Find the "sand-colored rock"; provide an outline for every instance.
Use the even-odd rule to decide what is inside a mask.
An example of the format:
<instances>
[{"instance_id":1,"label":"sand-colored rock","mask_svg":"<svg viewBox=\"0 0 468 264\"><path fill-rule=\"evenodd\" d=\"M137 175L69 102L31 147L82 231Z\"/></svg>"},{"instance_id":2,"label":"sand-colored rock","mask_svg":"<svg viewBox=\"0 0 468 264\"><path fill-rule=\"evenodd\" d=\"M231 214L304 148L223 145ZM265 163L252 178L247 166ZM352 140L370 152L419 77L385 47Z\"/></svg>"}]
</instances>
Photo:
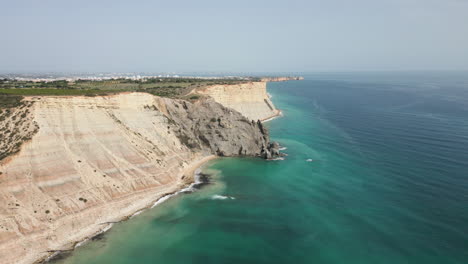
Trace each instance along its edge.
<instances>
[{"instance_id":1,"label":"sand-colored rock","mask_svg":"<svg viewBox=\"0 0 468 264\"><path fill-rule=\"evenodd\" d=\"M268 95L266 88L267 82L264 81L260 82L251 82L232 85L214 85L194 91L199 94L210 96L217 102L225 106L233 109L239 112L248 118L255 121L260 120L265 120L278 115L281 112L275 108Z\"/></svg>"},{"instance_id":2,"label":"sand-colored rock","mask_svg":"<svg viewBox=\"0 0 468 264\"><path fill-rule=\"evenodd\" d=\"M162 113L146 110L143 106L153 104L154 96L136 93L118 95L111 97L44 97L34 103L31 110L40 129L30 142L25 143L20 153L10 160L6 160L0 166L0 256L2 263L31 263L42 255L47 255L47 250L63 249L104 227L101 223L115 221L147 205L165 193L179 189L184 170L191 163L203 158L202 154L193 152L180 142L178 138L167 130L168 120Z\"/></svg>"},{"instance_id":3,"label":"sand-colored rock","mask_svg":"<svg viewBox=\"0 0 468 264\"><path fill-rule=\"evenodd\" d=\"M117 221L149 205L165 194L175 192L193 176L193 169L216 154L231 155L263 155L269 145L268 134L260 124L250 121L234 110L226 108L210 99L203 99L195 103L158 97L143 93L129 93L111 96L85 97L26 97L28 113L21 130L28 136L33 129L35 133L31 140L24 141L18 154L0 161L0 263L30 263L50 255L50 251L69 249L78 241L85 239L106 227L107 223ZM10 120L5 120L0 126L10 127ZM8 139L0 138L0 144L8 145ZM259 94L263 99L265 95L260 90ZM262 116L272 112L264 111Z\"/></svg>"}]
</instances>

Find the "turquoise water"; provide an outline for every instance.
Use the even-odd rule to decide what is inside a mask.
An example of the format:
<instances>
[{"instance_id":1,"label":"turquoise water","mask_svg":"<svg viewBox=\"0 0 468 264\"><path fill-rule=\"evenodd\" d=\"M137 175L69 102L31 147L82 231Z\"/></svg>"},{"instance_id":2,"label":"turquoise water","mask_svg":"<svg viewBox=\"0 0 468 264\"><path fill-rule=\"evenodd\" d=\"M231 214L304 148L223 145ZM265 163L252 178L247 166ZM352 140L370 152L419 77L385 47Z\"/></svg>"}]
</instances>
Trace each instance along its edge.
<instances>
[{"instance_id":1,"label":"turquoise water","mask_svg":"<svg viewBox=\"0 0 468 264\"><path fill-rule=\"evenodd\" d=\"M85 245L57 263L259 263L468 263L468 76L460 73L343 73L305 76L307 80L269 84L269 91L276 106L284 111L284 117L268 122L272 138L280 142L288 155L284 161L266 161L249 158L227 158L210 163L204 171L211 174L213 182L195 193L179 195L158 206L114 227L101 238Z\"/></svg>"}]
</instances>

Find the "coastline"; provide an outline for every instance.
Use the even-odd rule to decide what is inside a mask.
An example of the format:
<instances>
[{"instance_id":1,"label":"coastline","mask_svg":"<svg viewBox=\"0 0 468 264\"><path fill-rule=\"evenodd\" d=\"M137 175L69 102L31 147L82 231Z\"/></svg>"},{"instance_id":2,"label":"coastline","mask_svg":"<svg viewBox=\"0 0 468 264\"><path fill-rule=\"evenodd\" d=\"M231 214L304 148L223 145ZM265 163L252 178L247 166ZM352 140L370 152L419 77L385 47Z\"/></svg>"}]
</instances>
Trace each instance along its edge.
<instances>
[{"instance_id":1,"label":"coastline","mask_svg":"<svg viewBox=\"0 0 468 264\"><path fill-rule=\"evenodd\" d=\"M90 232L82 238L71 243L63 244L65 245L69 245L69 248L53 251L48 251L50 254L46 256L38 257L34 264L47 263L54 260L55 257L60 257L61 254L73 251L79 247L91 241L94 237L99 236L110 230L114 225L114 224L129 220L149 209L151 209L177 195L191 190L192 186L198 184L196 176L197 172L210 161L220 158L214 155L210 155L208 156L204 156L189 163L187 167L181 170L178 176L179 181L176 188L168 190L168 191L160 195L155 199L150 200L150 202L143 202L144 204L136 210L129 214L124 214L116 218L119 219L111 222L98 223L103 227L96 231ZM284 115L281 110L275 109L275 114L260 120L260 122L265 123ZM267 96L271 98L271 94Z\"/></svg>"},{"instance_id":2,"label":"coastline","mask_svg":"<svg viewBox=\"0 0 468 264\"><path fill-rule=\"evenodd\" d=\"M160 204L175 195L186 189L196 182L195 175L196 171L205 165L210 161L219 158L214 155L209 155L193 161L179 173L178 178L181 179L178 183L178 187L167 191L167 192L160 195L155 199L149 200L151 202L143 201L144 204L134 211L130 214L125 214L117 217L117 220L110 222L99 223L96 225L102 225L105 227L84 234L82 238L72 242L65 243L64 245L65 249L46 251L51 254L44 256L37 256L36 260L32 262L35 264L46 263L49 261L53 261L54 258L63 253L72 251L88 242L93 238L106 232L112 228L114 224L128 220L139 214ZM189 175L192 177L185 177Z\"/></svg>"},{"instance_id":3,"label":"coastline","mask_svg":"<svg viewBox=\"0 0 468 264\"><path fill-rule=\"evenodd\" d=\"M283 114L281 110L276 109L277 113L264 119L260 120L263 123L265 123L275 119L279 117L283 116Z\"/></svg>"},{"instance_id":4,"label":"coastline","mask_svg":"<svg viewBox=\"0 0 468 264\"><path fill-rule=\"evenodd\" d=\"M66 116L65 120L78 119L86 124L96 116L109 123L104 130L95 126L72 128L84 136L65 140L64 154L71 160L76 160L76 163L69 163L63 168L65 177L58 174L51 179L45 178L37 183L59 192L69 191L76 196L64 197L58 196L47 205L49 195L44 195L42 214L34 217L40 221L46 220L54 224L50 229L40 230L28 236L20 236L16 239L4 239L1 255L5 263L42 263L64 257L77 248L112 228L113 224L130 219L180 193L190 192L197 182L196 170L217 157L206 152L179 152L183 147L171 129L159 124L165 124L165 119L144 107L155 102L151 95L133 94L117 95L105 99L101 97L91 98L71 97L66 99L54 97L36 102L33 113L35 118L41 118L52 111L57 117ZM110 163L110 167L100 167L98 154L104 152L113 160L122 160L120 148L114 154L103 146L101 152L95 151L76 152L70 151L67 144L87 144L86 136L92 132L97 133L104 139L110 138L115 141L114 145L121 146L121 142L125 142L121 148L131 150L138 146L131 156L124 156L123 162ZM248 87L254 95L266 103L258 109L246 102L248 113L258 112L256 119L263 123L274 119L282 115L281 111L266 101L270 95L265 100L266 85ZM10 167L20 168L8 173L22 173L20 164L31 159L27 154L37 149L49 151L46 147L57 145L48 134L50 130L42 129L35 141L25 144L26 148ZM60 180L71 184L78 178L69 172L77 171L84 186L83 191L63 188L57 184ZM166 99L157 99L157 110L164 114L167 107L179 108L177 102ZM83 105L104 105L106 109L121 109L112 112L111 117L100 108L86 107L86 111L68 112L66 110ZM148 143L160 142L159 136L169 142L161 146L169 149L169 154L161 156ZM62 119L56 118L53 128L61 135L68 135L67 124L62 124ZM134 123L132 116L137 112L149 120L142 125ZM140 165L138 158L148 160L148 171L138 169ZM38 119L39 124L46 128L52 127L50 119ZM122 183L108 178L109 174L123 175ZM139 179L131 174L135 168L146 177ZM264 131L253 129L252 134L263 140L268 140L260 136ZM106 132L111 131L118 136L101 135L102 131ZM20 257L17 253L21 249L27 250L27 254ZM11 222L11 226L21 228L23 223ZM13 187L5 187L5 192L12 192ZM26 246L32 241L37 241L33 247ZM210 112L219 109L210 105ZM21 203L22 213L27 208ZM53 217L46 218L50 212L54 213ZM103 173L102 178L93 174ZM230 152L229 156L239 156ZM126 191L117 190L120 186ZM250 142L247 136L247 147ZM242 127L243 123L236 119ZM84 159L92 159L91 163ZM88 201L87 207L82 205ZM256 153L254 147L251 152Z\"/></svg>"},{"instance_id":5,"label":"coastline","mask_svg":"<svg viewBox=\"0 0 468 264\"><path fill-rule=\"evenodd\" d=\"M131 219L149 209L153 208L174 196L191 188L196 182L196 172L210 161L211 161L220 157L213 155L209 155L193 161L184 169L179 174L179 179L183 176L191 175L191 177L183 177L179 183L177 189L169 191L160 195L155 199L152 200L130 214L125 214L117 218L120 218L115 221L104 223L99 223L106 226L97 231L93 231L84 236L83 238L73 242L64 245L71 245L71 247L67 249L58 250L51 252L48 256L38 257L34 264L45 263L49 261L53 261L54 258L64 252L70 252L87 243L95 237L105 233L111 229L115 223L119 223ZM282 110L276 109L277 112L273 115L259 121L265 123L282 116L283 116Z\"/></svg>"},{"instance_id":6,"label":"coastline","mask_svg":"<svg viewBox=\"0 0 468 264\"><path fill-rule=\"evenodd\" d=\"M265 123L277 118L283 116L283 112L279 109L273 109L277 112L274 115L267 117L261 120L259 120L263 123ZM270 93L266 92L268 99L272 100L270 99L273 97Z\"/></svg>"},{"instance_id":7,"label":"coastline","mask_svg":"<svg viewBox=\"0 0 468 264\"><path fill-rule=\"evenodd\" d=\"M65 252L70 252L87 243L95 237L105 233L111 229L115 223L119 223L131 219L149 209L153 208L174 196L190 189L196 182L196 172L210 161L211 161L220 157L213 155L209 155L193 161L177 175L179 179L178 187L159 195L156 199L152 199L149 203L145 202L139 209L133 211L129 214L125 214L117 217L118 220L110 222L99 223L98 225L103 225L104 227L96 231L92 231L83 236L82 238L70 243L65 243L64 246L68 246L69 248L59 250L49 251L50 255L35 258L37 259L33 264L46 263L49 261L53 261L54 258ZM276 113L273 115L259 121L265 123L282 116L283 116L282 110L276 109ZM191 177L186 177L187 175L191 175Z\"/></svg>"}]
</instances>

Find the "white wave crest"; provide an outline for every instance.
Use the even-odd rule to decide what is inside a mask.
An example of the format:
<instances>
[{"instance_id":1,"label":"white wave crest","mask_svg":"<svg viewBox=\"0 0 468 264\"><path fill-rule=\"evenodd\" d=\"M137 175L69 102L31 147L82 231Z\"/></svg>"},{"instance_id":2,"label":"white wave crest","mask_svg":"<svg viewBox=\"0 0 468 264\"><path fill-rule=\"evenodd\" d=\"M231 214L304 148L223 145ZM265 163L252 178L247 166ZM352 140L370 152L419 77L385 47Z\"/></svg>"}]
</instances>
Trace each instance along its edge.
<instances>
[{"instance_id":1,"label":"white wave crest","mask_svg":"<svg viewBox=\"0 0 468 264\"><path fill-rule=\"evenodd\" d=\"M236 197L228 196L218 195L214 195L210 197L212 198L210 199L217 200L223 200L230 199L234 200L235 198Z\"/></svg>"},{"instance_id":2,"label":"white wave crest","mask_svg":"<svg viewBox=\"0 0 468 264\"><path fill-rule=\"evenodd\" d=\"M106 226L106 227L102 229L102 231L97 234L100 234L106 232L112 228L114 224L112 223L110 223L110 224Z\"/></svg>"},{"instance_id":3,"label":"white wave crest","mask_svg":"<svg viewBox=\"0 0 468 264\"><path fill-rule=\"evenodd\" d=\"M142 213L144 210L140 210L136 212L129 217L129 219L130 219Z\"/></svg>"},{"instance_id":4,"label":"white wave crest","mask_svg":"<svg viewBox=\"0 0 468 264\"><path fill-rule=\"evenodd\" d=\"M271 161L281 161L286 159L283 157L277 157L279 158L269 159Z\"/></svg>"},{"instance_id":5,"label":"white wave crest","mask_svg":"<svg viewBox=\"0 0 468 264\"><path fill-rule=\"evenodd\" d=\"M152 208L162 203L172 197L177 195L181 193L193 192L197 190L193 187L196 186L198 184L203 183L200 179L200 174L202 173L201 169L197 169L195 172L194 179L195 177L195 181L187 187L180 190L172 194L169 194L162 197L155 202L151 207Z\"/></svg>"},{"instance_id":6,"label":"white wave crest","mask_svg":"<svg viewBox=\"0 0 468 264\"><path fill-rule=\"evenodd\" d=\"M153 208L158 205L162 203L167 200L173 196L177 194L177 193L173 194L169 194L162 197L155 202L151 207L152 208Z\"/></svg>"},{"instance_id":7,"label":"white wave crest","mask_svg":"<svg viewBox=\"0 0 468 264\"><path fill-rule=\"evenodd\" d=\"M85 239L77 243L76 244L74 247L75 248L77 248L81 246L89 241L89 238Z\"/></svg>"},{"instance_id":8,"label":"white wave crest","mask_svg":"<svg viewBox=\"0 0 468 264\"><path fill-rule=\"evenodd\" d=\"M62 252L58 251L56 252L55 252L46 258L45 261L47 262L51 260L56 256Z\"/></svg>"}]
</instances>

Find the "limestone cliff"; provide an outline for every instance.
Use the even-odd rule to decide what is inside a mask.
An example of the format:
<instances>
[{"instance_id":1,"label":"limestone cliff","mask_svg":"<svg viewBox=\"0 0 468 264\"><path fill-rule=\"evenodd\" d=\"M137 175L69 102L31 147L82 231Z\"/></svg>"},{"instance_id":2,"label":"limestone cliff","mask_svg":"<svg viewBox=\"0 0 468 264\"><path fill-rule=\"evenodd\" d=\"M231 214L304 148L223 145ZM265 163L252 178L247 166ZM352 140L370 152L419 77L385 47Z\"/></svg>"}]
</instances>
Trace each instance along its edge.
<instances>
[{"instance_id":1,"label":"limestone cliff","mask_svg":"<svg viewBox=\"0 0 468 264\"><path fill-rule=\"evenodd\" d=\"M275 116L279 115L280 111L276 109L272 102L271 102L266 89L267 81L263 81L259 82L251 82L232 85L215 85L199 89L193 92L203 95L210 96L217 102L229 108L231 108L239 112L251 120L257 121L258 120L265 120Z\"/></svg>"},{"instance_id":2,"label":"limestone cliff","mask_svg":"<svg viewBox=\"0 0 468 264\"><path fill-rule=\"evenodd\" d=\"M193 103L185 101L162 98L142 93L129 93L111 96L97 97L37 97L27 98L27 103L20 108L10 109L11 113L0 122L0 127L9 130L18 128L12 142L9 137L0 137L0 146L21 146L21 151L13 156L0 161L0 258L2 263L30 263L56 250L71 249L74 242L81 240L103 228L105 223L116 221L123 217L149 205L164 194L178 190L191 176L186 169L195 166L203 159L213 154L224 156L247 155L269 157L276 152L277 146L270 144L267 130L258 122L253 122L234 110L223 106L208 97ZM13 116L24 116L22 123L15 127Z\"/></svg>"}]
</instances>

